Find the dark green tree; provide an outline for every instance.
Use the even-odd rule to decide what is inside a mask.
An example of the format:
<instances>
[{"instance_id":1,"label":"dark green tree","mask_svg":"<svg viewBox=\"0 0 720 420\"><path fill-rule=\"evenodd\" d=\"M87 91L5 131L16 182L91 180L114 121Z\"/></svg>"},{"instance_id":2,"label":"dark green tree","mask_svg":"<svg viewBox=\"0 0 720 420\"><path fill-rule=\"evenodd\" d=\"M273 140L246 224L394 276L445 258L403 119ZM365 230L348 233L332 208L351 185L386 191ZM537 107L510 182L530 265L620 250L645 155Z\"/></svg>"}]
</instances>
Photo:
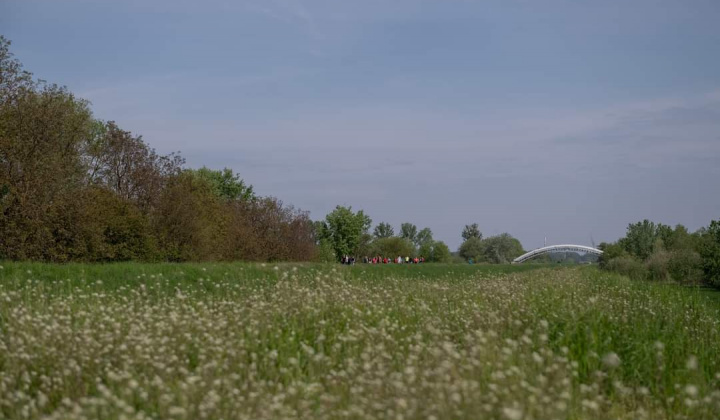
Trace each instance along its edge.
<instances>
[{"instance_id":1,"label":"dark green tree","mask_svg":"<svg viewBox=\"0 0 720 420\"><path fill-rule=\"evenodd\" d=\"M628 253L644 261L652 254L657 239L665 239L669 237L673 230L666 225L654 223L646 219L639 223L629 224L625 238L623 238L618 242Z\"/></svg>"},{"instance_id":2,"label":"dark green tree","mask_svg":"<svg viewBox=\"0 0 720 420\"><path fill-rule=\"evenodd\" d=\"M482 234L479 229L478 223L474 223L470 225L465 225L465 226L462 233L462 237L464 241L466 241L471 238L475 238L482 239Z\"/></svg>"},{"instance_id":3,"label":"dark green tree","mask_svg":"<svg viewBox=\"0 0 720 420\"><path fill-rule=\"evenodd\" d=\"M386 238L394 236L394 229L389 223L381 222L375 228L373 234L375 238Z\"/></svg>"},{"instance_id":4,"label":"dark green tree","mask_svg":"<svg viewBox=\"0 0 720 420\"><path fill-rule=\"evenodd\" d=\"M704 275L705 281L714 286L720 286L720 220L717 221L713 220L705 231L702 236L702 242L700 255L702 259L702 268Z\"/></svg>"}]
</instances>

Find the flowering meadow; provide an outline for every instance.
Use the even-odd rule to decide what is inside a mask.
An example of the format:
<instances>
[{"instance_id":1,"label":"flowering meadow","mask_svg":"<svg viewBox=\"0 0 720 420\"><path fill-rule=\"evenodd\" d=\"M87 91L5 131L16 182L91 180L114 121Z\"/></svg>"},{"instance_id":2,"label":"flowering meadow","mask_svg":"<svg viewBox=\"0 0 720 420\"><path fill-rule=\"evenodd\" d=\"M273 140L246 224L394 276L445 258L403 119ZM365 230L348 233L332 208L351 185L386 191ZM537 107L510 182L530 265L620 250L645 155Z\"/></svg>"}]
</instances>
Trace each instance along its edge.
<instances>
[{"instance_id":1,"label":"flowering meadow","mask_svg":"<svg viewBox=\"0 0 720 420\"><path fill-rule=\"evenodd\" d=\"M634 281L590 267L533 269L529 266L345 266L300 264L174 264L50 265L0 262L0 419L435 419L712 419L720 416L720 293L673 285Z\"/></svg>"}]
</instances>

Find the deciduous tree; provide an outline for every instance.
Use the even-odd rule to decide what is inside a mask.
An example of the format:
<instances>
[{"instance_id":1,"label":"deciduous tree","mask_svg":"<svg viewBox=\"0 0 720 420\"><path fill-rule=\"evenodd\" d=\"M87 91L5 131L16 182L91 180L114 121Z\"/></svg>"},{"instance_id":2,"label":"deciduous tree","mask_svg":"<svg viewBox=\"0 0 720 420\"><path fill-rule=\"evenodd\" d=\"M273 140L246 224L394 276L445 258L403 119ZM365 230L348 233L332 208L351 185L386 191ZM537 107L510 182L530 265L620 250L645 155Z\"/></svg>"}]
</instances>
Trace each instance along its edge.
<instances>
[{"instance_id":1,"label":"deciduous tree","mask_svg":"<svg viewBox=\"0 0 720 420\"><path fill-rule=\"evenodd\" d=\"M389 223L381 222L375 228L373 234L375 238L386 238L394 236L394 229Z\"/></svg>"},{"instance_id":2,"label":"deciduous tree","mask_svg":"<svg viewBox=\"0 0 720 420\"><path fill-rule=\"evenodd\" d=\"M479 229L478 223L474 223L470 225L465 225L461 237L462 235L463 240L466 241L471 238L475 238L482 239L482 234Z\"/></svg>"}]
</instances>

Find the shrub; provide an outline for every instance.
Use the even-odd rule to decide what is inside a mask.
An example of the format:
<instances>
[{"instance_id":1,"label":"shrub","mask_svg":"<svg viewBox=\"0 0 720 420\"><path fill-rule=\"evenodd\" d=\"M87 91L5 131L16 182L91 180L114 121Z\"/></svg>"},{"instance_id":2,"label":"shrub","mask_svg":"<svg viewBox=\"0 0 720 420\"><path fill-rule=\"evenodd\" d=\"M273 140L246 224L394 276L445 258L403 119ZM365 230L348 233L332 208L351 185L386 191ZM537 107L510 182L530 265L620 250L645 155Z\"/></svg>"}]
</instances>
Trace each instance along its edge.
<instances>
[{"instance_id":1,"label":"shrub","mask_svg":"<svg viewBox=\"0 0 720 420\"><path fill-rule=\"evenodd\" d=\"M701 283L703 278L702 263L702 259L698 253L689 249L680 249L670 253L670 257L668 263L668 271L673 280L683 283L694 284Z\"/></svg>"},{"instance_id":2,"label":"shrub","mask_svg":"<svg viewBox=\"0 0 720 420\"><path fill-rule=\"evenodd\" d=\"M632 257L626 256L618 257L611 260L606 263L606 267L607 269L627 276L635 280L643 280L648 278L648 270L643 263Z\"/></svg>"},{"instance_id":3,"label":"shrub","mask_svg":"<svg viewBox=\"0 0 720 420\"><path fill-rule=\"evenodd\" d=\"M655 281L665 281L669 280L670 276L668 267L670 259L670 254L662 248L658 248L647 259L645 262L645 266L648 272L648 278Z\"/></svg>"}]
</instances>

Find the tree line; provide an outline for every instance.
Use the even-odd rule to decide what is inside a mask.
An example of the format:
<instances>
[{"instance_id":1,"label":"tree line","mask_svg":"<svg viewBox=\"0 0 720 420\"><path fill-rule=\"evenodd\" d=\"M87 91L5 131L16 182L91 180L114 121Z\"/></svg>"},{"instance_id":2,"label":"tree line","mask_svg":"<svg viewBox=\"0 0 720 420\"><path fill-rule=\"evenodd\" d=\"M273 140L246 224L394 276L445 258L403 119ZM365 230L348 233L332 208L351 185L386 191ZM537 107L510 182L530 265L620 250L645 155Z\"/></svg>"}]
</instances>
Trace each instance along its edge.
<instances>
[{"instance_id":1,"label":"tree line","mask_svg":"<svg viewBox=\"0 0 720 420\"><path fill-rule=\"evenodd\" d=\"M717 287L720 286L720 221L711 221L709 225L691 233L682 224L673 227L659 223L655 223L646 219L640 222L629 224L625 236L614 243L600 243L599 248L604 251L598 260L601 268L618 272L635 279L646 279L660 281L671 281L688 284L705 284Z\"/></svg>"},{"instance_id":2,"label":"tree line","mask_svg":"<svg viewBox=\"0 0 720 420\"><path fill-rule=\"evenodd\" d=\"M124 130L112 121L94 119L88 102L76 97L65 88L33 78L11 54L9 41L0 35L0 259L54 261L79 261L98 262L136 260L158 261L247 260L313 260L317 250L313 226L308 214L271 197L260 197L231 170L189 169L179 154L160 155L140 137Z\"/></svg>"},{"instance_id":3,"label":"tree line","mask_svg":"<svg viewBox=\"0 0 720 420\"><path fill-rule=\"evenodd\" d=\"M435 240L431 229L426 227L420 230L413 223L402 223L398 235L390 224L382 222L375 226L372 235L369 231L373 220L361 210L354 212L351 207L337 206L324 220L315 222L315 235L321 258L327 261L338 260L346 255L359 257L370 256L394 257L405 256L424 258L425 261L447 263L456 262L507 263L524 253L520 242L507 233L483 239L477 223L465 226L462 233L463 242L456 254L451 253L450 249L443 241Z\"/></svg>"}]
</instances>

